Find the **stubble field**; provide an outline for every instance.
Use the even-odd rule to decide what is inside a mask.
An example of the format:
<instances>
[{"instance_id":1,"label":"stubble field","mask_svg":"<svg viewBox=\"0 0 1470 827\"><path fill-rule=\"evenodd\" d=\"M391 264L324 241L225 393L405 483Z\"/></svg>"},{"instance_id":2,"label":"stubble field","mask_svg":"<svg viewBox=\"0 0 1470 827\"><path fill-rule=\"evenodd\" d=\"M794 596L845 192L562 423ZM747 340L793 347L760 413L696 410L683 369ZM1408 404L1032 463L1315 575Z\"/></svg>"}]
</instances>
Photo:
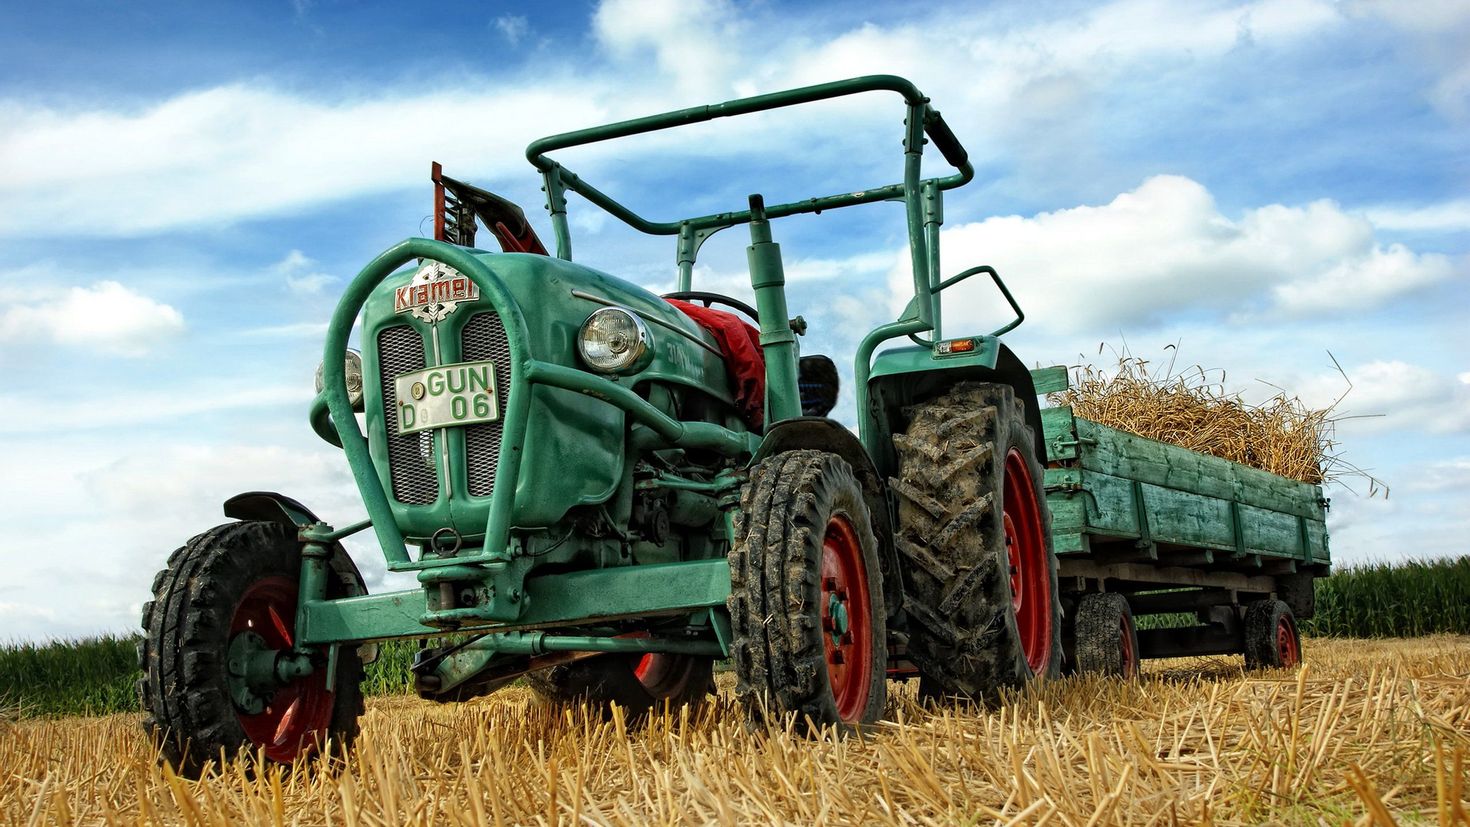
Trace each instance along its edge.
<instances>
[{"instance_id":1,"label":"stubble field","mask_svg":"<svg viewBox=\"0 0 1470 827\"><path fill-rule=\"evenodd\" d=\"M726 689L696 717L667 716L631 729L577 709L548 709L519 687L464 704L440 706L406 697L371 699L356 748L324 765L250 770L242 761L194 783L158 767L135 714L0 722L0 820L6 823L223 824L684 824L689 823L904 824L1468 823L1466 774L1470 769L1470 637L1446 635L1408 640L1308 640L1305 670L1244 675L1238 657L1152 662L1139 682L1068 678L1028 692L995 709L920 706L896 683L888 720L866 737L799 737L787 731L749 727Z\"/></svg>"}]
</instances>

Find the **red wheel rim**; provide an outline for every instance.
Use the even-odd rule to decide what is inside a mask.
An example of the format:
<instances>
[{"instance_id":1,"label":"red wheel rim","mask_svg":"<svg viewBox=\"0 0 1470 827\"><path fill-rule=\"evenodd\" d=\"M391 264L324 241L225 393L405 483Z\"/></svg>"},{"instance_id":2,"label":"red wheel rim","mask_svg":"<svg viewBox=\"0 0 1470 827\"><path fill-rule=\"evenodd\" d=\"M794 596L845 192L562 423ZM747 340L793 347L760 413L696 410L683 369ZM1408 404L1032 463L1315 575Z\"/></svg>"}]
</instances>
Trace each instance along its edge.
<instances>
[{"instance_id":1,"label":"red wheel rim","mask_svg":"<svg viewBox=\"0 0 1470 827\"><path fill-rule=\"evenodd\" d=\"M1283 667L1294 667L1300 662L1300 655L1298 639L1291 618L1284 615L1279 618L1277 625L1277 647L1279 663Z\"/></svg>"},{"instance_id":2,"label":"red wheel rim","mask_svg":"<svg viewBox=\"0 0 1470 827\"><path fill-rule=\"evenodd\" d=\"M871 606L861 544L847 516L834 515L826 526L821 560L819 597L823 645L831 688L839 719L848 723L859 721L868 704L873 675Z\"/></svg>"},{"instance_id":3,"label":"red wheel rim","mask_svg":"<svg viewBox=\"0 0 1470 827\"><path fill-rule=\"evenodd\" d=\"M245 733L255 747L262 749L268 758L283 763L313 752L330 727L334 695L327 689L325 669L316 669L311 674L277 687L263 712L252 715L236 709L236 715ZM230 626L230 637L248 631L259 635L270 649L285 649L294 645L294 627L297 604L297 585L286 577L272 576L254 582L240 599L234 610Z\"/></svg>"},{"instance_id":4,"label":"red wheel rim","mask_svg":"<svg viewBox=\"0 0 1470 827\"><path fill-rule=\"evenodd\" d=\"M1044 672L1050 663L1053 643L1052 588L1045 538L1033 481L1024 457L1017 449L1010 449L1005 458L1003 481L1003 523L1010 573L1011 602L1027 664L1034 675Z\"/></svg>"},{"instance_id":5,"label":"red wheel rim","mask_svg":"<svg viewBox=\"0 0 1470 827\"><path fill-rule=\"evenodd\" d=\"M1120 616L1121 648L1121 660L1122 676L1127 677L1132 677L1138 674L1139 668L1139 663L1134 644L1133 626L1131 618L1126 614Z\"/></svg>"},{"instance_id":6,"label":"red wheel rim","mask_svg":"<svg viewBox=\"0 0 1470 827\"><path fill-rule=\"evenodd\" d=\"M634 673L641 683L645 679L653 665L655 656L653 653L648 653L641 656L634 668Z\"/></svg>"}]
</instances>

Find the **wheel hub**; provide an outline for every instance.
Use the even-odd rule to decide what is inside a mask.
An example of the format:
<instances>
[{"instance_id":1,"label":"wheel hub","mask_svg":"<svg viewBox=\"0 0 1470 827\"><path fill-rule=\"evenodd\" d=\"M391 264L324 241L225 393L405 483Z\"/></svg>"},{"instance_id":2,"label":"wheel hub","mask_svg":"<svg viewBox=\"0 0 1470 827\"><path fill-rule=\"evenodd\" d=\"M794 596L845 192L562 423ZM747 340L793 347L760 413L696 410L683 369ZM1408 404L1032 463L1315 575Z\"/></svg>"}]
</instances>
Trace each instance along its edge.
<instances>
[{"instance_id":1,"label":"wheel hub","mask_svg":"<svg viewBox=\"0 0 1470 827\"><path fill-rule=\"evenodd\" d=\"M833 515L827 526L821 556L819 605L823 645L831 689L840 720L850 722L860 719L867 705L873 673L870 606L868 600L866 572L863 564L862 547L851 524L844 515Z\"/></svg>"},{"instance_id":2,"label":"wheel hub","mask_svg":"<svg viewBox=\"0 0 1470 827\"><path fill-rule=\"evenodd\" d=\"M317 739L330 728L335 697L326 684L326 670L315 668L309 656L295 651L294 623L298 591L295 581L274 575L256 581L241 595L232 615L225 676L238 720L250 741L274 760L288 762L314 748Z\"/></svg>"},{"instance_id":3,"label":"wheel hub","mask_svg":"<svg viewBox=\"0 0 1470 827\"><path fill-rule=\"evenodd\" d=\"M1051 661L1054 639L1053 596L1050 564L1035 486L1025 459L1019 451L1013 448L1005 456L1003 475L1003 534L1005 538L1011 595L1011 604L1024 657L1033 675L1043 673Z\"/></svg>"}]
</instances>

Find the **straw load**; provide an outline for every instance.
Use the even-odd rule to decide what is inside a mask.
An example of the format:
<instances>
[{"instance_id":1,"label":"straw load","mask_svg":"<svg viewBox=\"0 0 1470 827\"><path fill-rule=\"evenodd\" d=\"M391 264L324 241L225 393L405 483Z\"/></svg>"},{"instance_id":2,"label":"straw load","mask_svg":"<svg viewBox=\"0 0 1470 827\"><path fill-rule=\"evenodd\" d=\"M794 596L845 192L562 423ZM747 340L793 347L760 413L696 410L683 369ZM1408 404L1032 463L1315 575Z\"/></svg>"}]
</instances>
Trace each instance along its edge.
<instances>
[{"instance_id":1,"label":"straw load","mask_svg":"<svg viewBox=\"0 0 1470 827\"><path fill-rule=\"evenodd\" d=\"M1052 405L1071 407L1075 415L1118 429L1312 484L1336 481L1347 475L1367 478L1372 494L1383 488L1380 482L1345 461L1336 451L1334 407L1313 410L1298 397L1280 390L1262 403L1248 404L1239 393L1226 391L1224 371L1207 370L1198 364L1176 373L1172 359L1162 371L1152 368L1149 360L1132 356L1125 349L1112 370L1085 364L1071 368L1070 388L1047 396Z\"/></svg>"}]
</instances>

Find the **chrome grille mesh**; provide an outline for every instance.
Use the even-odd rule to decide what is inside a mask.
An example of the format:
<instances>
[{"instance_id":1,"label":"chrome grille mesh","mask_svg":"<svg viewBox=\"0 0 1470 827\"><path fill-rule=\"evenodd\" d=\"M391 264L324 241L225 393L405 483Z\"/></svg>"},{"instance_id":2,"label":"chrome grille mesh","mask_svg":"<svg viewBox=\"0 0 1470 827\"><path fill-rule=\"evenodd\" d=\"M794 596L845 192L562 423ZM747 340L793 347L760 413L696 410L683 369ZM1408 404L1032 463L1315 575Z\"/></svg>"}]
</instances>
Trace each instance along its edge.
<instances>
[{"instance_id":1,"label":"chrome grille mesh","mask_svg":"<svg viewBox=\"0 0 1470 827\"><path fill-rule=\"evenodd\" d=\"M438 498L439 486L434 457L434 435L430 430L401 436L397 431L397 403L395 391L395 376L426 367L422 337L410 326L395 326L380 330L377 340L379 370L386 423L388 453L394 499L406 504L425 505L433 503Z\"/></svg>"},{"instance_id":2,"label":"chrome grille mesh","mask_svg":"<svg viewBox=\"0 0 1470 827\"><path fill-rule=\"evenodd\" d=\"M501 418L494 422L471 425L465 428L467 486L472 496L489 496L493 489L500 450L510 381L510 354L508 338L501 319L496 313L487 312L474 315L462 330L462 361L477 361L490 360L494 363L497 403Z\"/></svg>"}]
</instances>

